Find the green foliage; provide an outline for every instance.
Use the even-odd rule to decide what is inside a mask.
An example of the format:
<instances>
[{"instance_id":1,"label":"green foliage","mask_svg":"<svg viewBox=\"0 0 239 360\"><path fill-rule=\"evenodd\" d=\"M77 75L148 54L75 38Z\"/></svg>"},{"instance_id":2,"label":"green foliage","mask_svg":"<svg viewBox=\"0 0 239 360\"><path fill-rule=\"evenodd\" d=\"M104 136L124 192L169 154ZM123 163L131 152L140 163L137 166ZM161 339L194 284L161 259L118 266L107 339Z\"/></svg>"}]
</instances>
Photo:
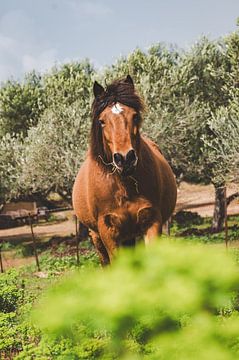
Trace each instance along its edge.
<instances>
[{"instance_id":1,"label":"green foliage","mask_svg":"<svg viewBox=\"0 0 239 360\"><path fill-rule=\"evenodd\" d=\"M209 244L221 244L225 243L225 230L223 229L219 232L213 232L211 228L212 217L205 218L201 218L197 213L193 213L185 211L180 211L174 216L170 231L171 235L176 237L179 240L186 241L187 243L198 244L196 243ZM234 247L236 243L232 242L239 240L239 228L238 223L239 219L238 216L228 216L228 238L229 244Z\"/></svg>"},{"instance_id":2,"label":"green foliage","mask_svg":"<svg viewBox=\"0 0 239 360\"><path fill-rule=\"evenodd\" d=\"M194 225L199 225L203 224L204 220L199 214L195 212L185 211L180 211L175 214L174 219L177 223L179 227L184 227L186 228L191 227Z\"/></svg>"},{"instance_id":3,"label":"green foliage","mask_svg":"<svg viewBox=\"0 0 239 360\"><path fill-rule=\"evenodd\" d=\"M51 73L44 76L43 80L35 74L29 75L22 84L9 82L1 89L2 93L2 111L0 119L1 123L2 138L0 142L0 201L4 201L21 196L26 196L37 193L44 196L52 190L57 191L69 200L74 179L78 169L84 157L88 142L92 81L93 69L87 61L87 62L67 64L58 69L54 69ZM16 133L22 133L26 139L20 136L16 137ZM7 106L12 108L7 112Z\"/></svg>"},{"instance_id":4,"label":"green foliage","mask_svg":"<svg viewBox=\"0 0 239 360\"><path fill-rule=\"evenodd\" d=\"M91 78L94 73L94 70L88 60L86 60L82 62L74 62L67 64L65 64L59 68L55 68L48 74L44 75L44 88L46 99L46 107L51 109L63 104L68 106L72 104L76 101L80 101L83 106L85 100L90 98L91 92Z\"/></svg>"},{"instance_id":5,"label":"green foliage","mask_svg":"<svg viewBox=\"0 0 239 360\"><path fill-rule=\"evenodd\" d=\"M0 279L0 312L5 313L15 312L22 298L23 294L23 284L19 283L18 276L18 272L13 269L4 274L1 274Z\"/></svg>"},{"instance_id":6,"label":"green foliage","mask_svg":"<svg viewBox=\"0 0 239 360\"><path fill-rule=\"evenodd\" d=\"M22 169L22 185L25 189L25 193L35 193L39 192L46 195L51 191L57 192L63 196L70 198L73 182L81 163L84 158L88 142L88 135L90 123L89 118L90 111L89 102L89 97L75 102L70 106L60 105L55 109L45 111L37 126L30 129L28 136L25 142L25 158Z\"/></svg>"},{"instance_id":7,"label":"green foliage","mask_svg":"<svg viewBox=\"0 0 239 360\"><path fill-rule=\"evenodd\" d=\"M40 258L41 270L47 273L48 278L39 278L35 276L36 269L35 265L27 266L19 270L10 270L0 275L0 359L11 358L15 355L14 359L36 359L43 360L54 359L58 357L62 359L72 353L72 348L76 349L75 345L71 339L52 340L47 336L42 335L38 327L33 325L29 315L33 305L38 300L39 294L47 287L53 284L62 273L77 268L75 256L66 255L68 248L60 244L54 254L49 251L45 252ZM96 259L95 253L92 248L88 243L84 243L81 247L80 264L80 269L95 267L99 263ZM81 347L77 347L76 351L86 354L90 351L95 352L99 352L99 348L103 346L100 339L94 338L97 340L91 344L85 344Z\"/></svg>"},{"instance_id":8,"label":"green foliage","mask_svg":"<svg viewBox=\"0 0 239 360\"><path fill-rule=\"evenodd\" d=\"M162 243L149 249L139 248L134 252L123 253L111 267L103 271L99 270L84 272L68 277L59 285L52 289L48 297L44 299L40 309L35 316L36 322L52 336L54 341L64 339L72 341L71 358L82 359L90 358L111 359L196 359L235 359L238 355L239 344L238 340L239 320L237 312L233 311L232 296L239 284L238 270L231 257L222 251L202 246L189 246L174 243L166 245ZM88 353L82 352L82 348L88 343Z\"/></svg>"},{"instance_id":9,"label":"green foliage","mask_svg":"<svg viewBox=\"0 0 239 360\"><path fill-rule=\"evenodd\" d=\"M10 271L0 276L1 288L9 289L4 294L14 294L9 301L11 312L0 312L0 349L1 357L14 356L19 360L37 359L42 360L56 359L60 360L73 359L190 359L201 358L233 359L238 357L238 336L239 320L237 311L238 303L238 270L231 257L222 250L204 246L190 246L173 242L167 245L162 243L167 239L163 238L160 245L149 249L139 248L131 253L122 253L110 269L94 269L94 258L87 245L82 253L80 269L75 275L72 271L76 258L64 254L68 251L65 246L56 247L59 254L47 254L41 257L42 270L51 275L46 279L39 279L32 275L35 269L28 267L20 271ZM47 297L44 291L44 299L34 325L28 315L43 289L55 283L60 273L70 269L63 282L55 285ZM233 256L238 261L238 251L233 251ZM12 290L8 287L14 283ZM40 324L43 334L39 329Z\"/></svg>"},{"instance_id":10,"label":"green foliage","mask_svg":"<svg viewBox=\"0 0 239 360\"><path fill-rule=\"evenodd\" d=\"M0 203L4 202L18 196L22 193L21 180L22 169L24 158L24 147L21 136L11 137L10 134L7 134L0 139Z\"/></svg>"},{"instance_id":11,"label":"green foliage","mask_svg":"<svg viewBox=\"0 0 239 360\"><path fill-rule=\"evenodd\" d=\"M230 67L223 42L219 41L211 41L204 37L199 41L186 53L183 56L178 69L179 95L186 93L191 104L196 98L201 102L208 105L213 112L219 106L226 106L229 100L228 93L226 86L229 75Z\"/></svg>"},{"instance_id":12,"label":"green foliage","mask_svg":"<svg viewBox=\"0 0 239 360\"><path fill-rule=\"evenodd\" d=\"M15 354L22 350L23 344L38 340L39 332L29 321L29 312L31 308L31 302L34 297L30 293L26 295L25 290L25 281L17 270L12 269L0 275L0 349L0 355L1 359L10 358Z\"/></svg>"},{"instance_id":13,"label":"green foliage","mask_svg":"<svg viewBox=\"0 0 239 360\"><path fill-rule=\"evenodd\" d=\"M45 252L40 258L41 270L49 272L47 273L52 275L56 274L60 272L61 273L67 270L72 270L77 268L77 265L75 251L70 253L70 249L63 245L59 245L54 253L50 250ZM84 268L85 266L90 267L96 267L99 263L98 258L93 248L88 248L80 246L81 252L85 255L83 256L80 255L80 268Z\"/></svg>"},{"instance_id":14,"label":"green foliage","mask_svg":"<svg viewBox=\"0 0 239 360\"><path fill-rule=\"evenodd\" d=\"M162 149L167 158L170 162L176 176L191 182L198 183L210 183L210 169L205 168L202 135L207 132L206 121L210 115L210 111L208 107L203 105L197 100L191 103L190 104L187 98L181 99L181 103L176 106L174 113L164 113L163 126L157 138L157 142L162 145Z\"/></svg>"},{"instance_id":15,"label":"green foliage","mask_svg":"<svg viewBox=\"0 0 239 360\"><path fill-rule=\"evenodd\" d=\"M203 162L206 170L210 175L210 179L213 184L218 186L236 178L235 173L235 169L237 169L239 164L239 160L238 156L239 152L239 123L238 119L239 113L239 108L235 109L232 107L220 107L206 120L206 124L208 131L202 135L203 149Z\"/></svg>"},{"instance_id":16,"label":"green foliage","mask_svg":"<svg viewBox=\"0 0 239 360\"><path fill-rule=\"evenodd\" d=\"M238 99L239 93L239 70L238 66L239 52L239 28L234 32L225 37L226 54L228 61L230 64L229 82L228 82L227 86L232 96L236 96Z\"/></svg>"},{"instance_id":17,"label":"green foliage","mask_svg":"<svg viewBox=\"0 0 239 360\"><path fill-rule=\"evenodd\" d=\"M235 95L235 87L231 87L233 78L235 82L235 74L232 70L231 62L235 61L229 55L224 41L210 41L203 37L199 42L194 45L188 52L183 54L175 70L175 85L173 89L174 97L174 107L172 112L166 111L163 121L165 124L158 139L164 146L163 150L172 161L171 163L177 175L181 173L185 179L192 181L217 184L218 182L225 183L235 170L235 155L238 151L238 142L239 136L238 125L235 120L238 116L233 115L230 109Z\"/></svg>"},{"instance_id":18,"label":"green foliage","mask_svg":"<svg viewBox=\"0 0 239 360\"><path fill-rule=\"evenodd\" d=\"M210 228L209 225L205 232L201 231L202 230L196 228L188 229L184 228L183 231L180 227L180 232L176 232L176 236L194 244L196 243L211 244L220 244L225 243L225 232L223 231L219 233L210 233ZM232 228L228 230L228 240L229 242L233 241L237 241L239 238L239 229L237 226L236 228Z\"/></svg>"},{"instance_id":19,"label":"green foliage","mask_svg":"<svg viewBox=\"0 0 239 360\"><path fill-rule=\"evenodd\" d=\"M11 354L16 354L22 350L24 344L26 344L32 341L38 341L39 337L39 331L30 324L28 320L24 319L20 320L16 312L13 312L5 314L0 312L0 331L1 335L0 340L0 354L4 359Z\"/></svg>"},{"instance_id":20,"label":"green foliage","mask_svg":"<svg viewBox=\"0 0 239 360\"><path fill-rule=\"evenodd\" d=\"M36 125L40 115L45 108L42 83L40 76L34 72L27 75L22 83L15 81L7 81L0 89L0 138L8 133L12 135L22 133L25 137L28 129L32 126Z\"/></svg>"},{"instance_id":21,"label":"green foliage","mask_svg":"<svg viewBox=\"0 0 239 360\"><path fill-rule=\"evenodd\" d=\"M75 176L84 158L88 143L88 137L90 125L90 112L92 80L91 77L93 70L87 61L84 63L74 63L62 66L60 69L55 69L52 73L44 78L45 91L45 95L47 99L47 108L39 120L37 126L30 129L25 144L25 157L22 169L22 176L21 181L26 194L39 193L46 195L52 190L59 193L65 198L70 201L71 197L71 192Z\"/></svg>"}]
</instances>

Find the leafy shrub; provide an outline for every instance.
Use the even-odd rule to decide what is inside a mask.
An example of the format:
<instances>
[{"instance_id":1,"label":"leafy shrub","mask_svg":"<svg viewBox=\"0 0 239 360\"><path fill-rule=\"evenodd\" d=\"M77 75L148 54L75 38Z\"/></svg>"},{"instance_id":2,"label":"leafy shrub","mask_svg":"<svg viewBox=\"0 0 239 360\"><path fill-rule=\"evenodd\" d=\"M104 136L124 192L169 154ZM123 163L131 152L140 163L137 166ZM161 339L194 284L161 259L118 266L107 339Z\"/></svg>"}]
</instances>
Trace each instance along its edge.
<instances>
[{"instance_id":1,"label":"leafy shrub","mask_svg":"<svg viewBox=\"0 0 239 360\"><path fill-rule=\"evenodd\" d=\"M25 280L21 277L20 272L12 269L0 275L0 354L0 359L12 359L18 352L22 350L24 344L27 344L32 342L36 342L39 337L39 332L29 321L29 313L31 309L33 300L36 297L30 292L26 295L25 288Z\"/></svg>"},{"instance_id":2,"label":"leafy shrub","mask_svg":"<svg viewBox=\"0 0 239 360\"><path fill-rule=\"evenodd\" d=\"M16 310L20 300L22 299L23 293L23 284L20 283L18 278L18 274L16 270L12 269L7 272L3 274L0 275L0 312L7 313L8 313L12 312Z\"/></svg>"},{"instance_id":3,"label":"leafy shrub","mask_svg":"<svg viewBox=\"0 0 239 360\"><path fill-rule=\"evenodd\" d=\"M0 203L2 203L20 195L22 190L21 185L21 181L22 165L24 157L24 148L23 141L21 136L11 137L10 134L7 134L0 139L0 190Z\"/></svg>"},{"instance_id":4,"label":"leafy shrub","mask_svg":"<svg viewBox=\"0 0 239 360\"><path fill-rule=\"evenodd\" d=\"M50 250L44 253L40 258L41 268L42 269L51 273L62 272L66 270L77 268L76 255L76 251L75 247L69 246L63 244L59 244L55 250ZM80 262L79 264L81 268L87 265L87 267L94 267L100 263L93 247L87 248L88 244L84 243L84 248L82 244L80 246Z\"/></svg>"},{"instance_id":5,"label":"leafy shrub","mask_svg":"<svg viewBox=\"0 0 239 360\"><path fill-rule=\"evenodd\" d=\"M1 110L0 115L0 138L8 133L14 136L15 134L22 133L25 137L29 128L37 123L39 117L45 107L43 85L41 80L41 76L33 72L25 76L25 78L21 83L17 81L9 80L0 87L0 106Z\"/></svg>"},{"instance_id":6,"label":"leafy shrub","mask_svg":"<svg viewBox=\"0 0 239 360\"><path fill-rule=\"evenodd\" d=\"M204 220L198 213L189 211L180 211L175 214L174 219L177 223L180 228L183 228L190 227L193 225L199 225L203 224Z\"/></svg>"},{"instance_id":7,"label":"leafy shrub","mask_svg":"<svg viewBox=\"0 0 239 360\"><path fill-rule=\"evenodd\" d=\"M104 270L83 271L67 278L50 292L48 298L43 301L41 309L34 315L37 322L46 333L50 333L56 341L62 339L71 341L73 345L68 357L74 359L168 359L233 359L238 356L239 344L238 338L239 318L232 305L232 295L239 284L239 277L237 268L231 257L223 251L201 246L192 246L175 244L154 246L148 249L139 248L129 253L123 253L111 267Z\"/></svg>"},{"instance_id":8,"label":"leafy shrub","mask_svg":"<svg viewBox=\"0 0 239 360\"><path fill-rule=\"evenodd\" d=\"M28 318L19 318L17 312L13 312L5 314L0 312L0 335L1 333L0 342L0 358L4 359L9 357L11 360L10 354L16 354L23 349L24 344L28 344L32 342L36 342L39 341L39 330L31 325Z\"/></svg>"}]
</instances>

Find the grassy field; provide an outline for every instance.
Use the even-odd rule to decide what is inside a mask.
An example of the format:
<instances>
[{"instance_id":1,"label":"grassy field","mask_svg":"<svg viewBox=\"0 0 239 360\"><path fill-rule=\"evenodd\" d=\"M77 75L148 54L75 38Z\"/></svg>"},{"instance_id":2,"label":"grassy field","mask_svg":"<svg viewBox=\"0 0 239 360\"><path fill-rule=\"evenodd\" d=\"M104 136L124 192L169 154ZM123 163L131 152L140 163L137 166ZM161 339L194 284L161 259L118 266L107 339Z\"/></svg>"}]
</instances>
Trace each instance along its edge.
<instances>
[{"instance_id":1,"label":"grassy field","mask_svg":"<svg viewBox=\"0 0 239 360\"><path fill-rule=\"evenodd\" d=\"M82 342L78 343L75 338L77 333L79 337L79 329L71 336L64 336L64 331L57 340L46 335L42 329L37 327L37 322L32 322L31 317L32 310L46 293L67 276L71 278L76 271L81 277L84 273L87 279L92 271L96 271L96 278L101 271L98 259L90 240L80 243L80 263L77 267L76 258L76 250L73 237L48 237L38 238L40 245L38 249L41 271L37 271L33 254L33 247L28 238L20 241L5 242L2 248L2 253L4 260L4 266L8 265L7 271L0 276L0 309L0 349L1 359L42 359L98 359L131 358L132 347L136 346L140 358L154 358L147 346L139 341L133 336L126 348L121 343L123 354L112 351L111 335L102 334L102 330L98 335L98 330L90 329L84 324L78 325L84 328L88 335L82 337ZM224 232L216 234L210 232L210 218L202 218L195 214L183 212L171 227L171 238L164 235L157 241L162 248L166 243L183 244L186 250L187 245L193 244L200 248L200 244L206 244L206 249L214 246L215 250L219 248L224 249ZM230 216L228 222L229 230L228 234L230 242L229 251L234 261L238 262L239 256L238 244L239 236L239 216ZM208 278L202 286L206 286L207 281L216 281ZM229 313L236 311L230 309ZM174 358L168 355L168 359Z\"/></svg>"}]
</instances>

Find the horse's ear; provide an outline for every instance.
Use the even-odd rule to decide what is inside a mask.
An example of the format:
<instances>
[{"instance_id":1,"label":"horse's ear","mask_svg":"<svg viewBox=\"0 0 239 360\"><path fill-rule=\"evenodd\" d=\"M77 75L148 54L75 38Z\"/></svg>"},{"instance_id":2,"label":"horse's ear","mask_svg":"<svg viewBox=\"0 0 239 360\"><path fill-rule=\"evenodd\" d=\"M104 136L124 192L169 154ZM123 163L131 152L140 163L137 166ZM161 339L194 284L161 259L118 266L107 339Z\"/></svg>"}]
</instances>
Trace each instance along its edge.
<instances>
[{"instance_id":1,"label":"horse's ear","mask_svg":"<svg viewBox=\"0 0 239 360\"><path fill-rule=\"evenodd\" d=\"M137 213L137 222L141 227L145 227L150 226L150 225L153 221L155 214L155 213L154 209L150 206L145 206L141 208L140 208Z\"/></svg>"},{"instance_id":2,"label":"horse's ear","mask_svg":"<svg viewBox=\"0 0 239 360\"><path fill-rule=\"evenodd\" d=\"M105 90L104 89L97 81L95 81L93 87L93 92L95 97L97 97L103 94Z\"/></svg>"},{"instance_id":3,"label":"horse's ear","mask_svg":"<svg viewBox=\"0 0 239 360\"><path fill-rule=\"evenodd\" d=\"M126 79L125 77L125 82L131 84L134 88L134 83L132 77L129 75L127 75Z\"/></svg>"},{"instance_id":4,"label":"horse's ear","mask_svg":"<svg viewBox=\"0 0 239 360\"><path fill-rule=\"evenodd\" d=\"M110 213L104 216L104 222L107 227L111 228L113 227L117 227L120 223L120 219L118 215L114 213Z\"/></svg>"}]
</instances>

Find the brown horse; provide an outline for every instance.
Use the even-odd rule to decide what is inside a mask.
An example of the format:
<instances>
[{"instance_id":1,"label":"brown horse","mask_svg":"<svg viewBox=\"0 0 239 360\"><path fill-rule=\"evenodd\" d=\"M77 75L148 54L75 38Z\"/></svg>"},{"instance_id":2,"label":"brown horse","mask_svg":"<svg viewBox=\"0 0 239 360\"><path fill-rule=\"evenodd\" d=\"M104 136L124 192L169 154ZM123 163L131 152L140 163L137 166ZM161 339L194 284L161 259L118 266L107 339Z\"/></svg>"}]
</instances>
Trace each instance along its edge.
<instances>
[{"instance_id":1,"label":"brown horse","mask_svg":"<svg viewBox=\"0 0 239 360\"><path fill-rule=\"evenodd\" d=\"M95 246L99 254L103 265L109 263L119 245L120 239L122 244L134 245L136 235L144 235L146 244L162 232L162 226L171 215L175 207L177 190L174 176L170 167L155 143L140 134L140 128L142 120L141 115L143 108L142 100L136 93L132 78L128 75L126 79L115 81L105 89L95 81L93 90L95 97L92 109L91 143L86 159L82 165L76 178L73 190L73 205L75 212L81 223L89 228Z\"/></svg>"}]
</instances>

